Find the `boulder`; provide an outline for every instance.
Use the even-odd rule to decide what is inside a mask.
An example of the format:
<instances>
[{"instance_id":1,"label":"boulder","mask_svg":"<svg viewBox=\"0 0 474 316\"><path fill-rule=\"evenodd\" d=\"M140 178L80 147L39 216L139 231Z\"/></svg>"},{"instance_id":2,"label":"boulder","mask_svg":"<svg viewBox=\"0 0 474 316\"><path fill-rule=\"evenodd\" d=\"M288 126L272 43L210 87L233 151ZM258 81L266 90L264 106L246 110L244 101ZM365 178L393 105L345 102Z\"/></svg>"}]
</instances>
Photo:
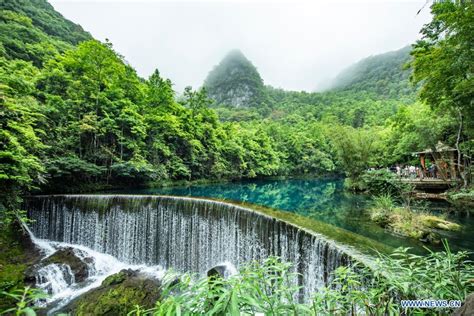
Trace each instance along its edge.
<instances>
[{"instance_id":1,"label":"boulder","mask_svg":"<svg viewBox=\"0 0 474 316\"><path fill-rule=\"evenodd\" d=\"M225 279L236 273L235 268L235 267L230 264L221 264L213 267L207 271L207 276L212 279L212 278L216 279L221 278Z\"/></svg>"},{"instance_id":2,"label":"boulder","mask_svg":"<svg viewBox=\"0 0 474 316\"><path fill-rule=\"evenodd\" d=\"M72 315L126 315L137 305L147 308L153 307L160 297L161 291L161 282L157 279L136 270L125 269L117 273L106 278L102 283L100 287L93 289L74 300L60 311Z\"/></svg>"},{"instance_id":3,"label":"boulder","mask_svg":"<svg viewBox=\"0 0 474 316\"><path fill-rule=\"evenodd\" d=\"M474 315L474 293L472 293L466 297L465 301L461 307L454 311L455 312L451 315L454 316L469 316Z\"/></svg>"},{"instance_id":4,"label":"boulder","mask_svg":"<svg viewBox=\"0 0 474 316\"><path fill-rule=\"evenodd\" d=\"M87 258L87 257L83 259L78 256L74 249L70 247L66 247L58 250L54 253L48 257L42 260L41 263L44 266L51 264L64 264L69 266L71 270L74 275L76 282L82 282L88 277L89 273L89 264L93 262L93 258Z\"/></svg>"},{"instance_id":5,"label":"boulder","mask_svg":"<svg viewBox=\"0 0 474 316\"><path fill-rule=\"evenodd\" d=\"M70 247L66 247L58 250L51 255L43 259L38 263L30 267L25 271L24 276L24 281L26 284L33 285L35 284L38 270L51 264L64 265L68 265L74 277L74 282L82 282L86 280L89 275L89 264L93 262L93 258L82 258L75 252L78 251Z\"/></svg>"}]
</instances>

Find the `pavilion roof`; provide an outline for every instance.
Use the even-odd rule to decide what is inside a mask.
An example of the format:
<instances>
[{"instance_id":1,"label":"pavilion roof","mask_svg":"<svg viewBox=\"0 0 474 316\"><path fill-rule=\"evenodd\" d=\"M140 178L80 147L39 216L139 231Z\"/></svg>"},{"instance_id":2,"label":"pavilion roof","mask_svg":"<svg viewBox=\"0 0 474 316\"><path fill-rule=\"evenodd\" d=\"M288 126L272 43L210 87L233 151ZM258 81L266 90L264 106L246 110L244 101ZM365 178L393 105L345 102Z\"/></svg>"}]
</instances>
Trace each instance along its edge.
<instances>
[{"instance_id":1,"label":"pavilion roof","mask_svg":"<svg viewBox=\"0 0 474 316\"><path fill-rule=\"evenodd\" d=\"M424 150L419 152L415 152L415 154L424 154L438 152L451 152L456 151L456 149L445 144L441 142L438 142L435 147L436 148L428 148Z\"/></svg>"}]
</instances>

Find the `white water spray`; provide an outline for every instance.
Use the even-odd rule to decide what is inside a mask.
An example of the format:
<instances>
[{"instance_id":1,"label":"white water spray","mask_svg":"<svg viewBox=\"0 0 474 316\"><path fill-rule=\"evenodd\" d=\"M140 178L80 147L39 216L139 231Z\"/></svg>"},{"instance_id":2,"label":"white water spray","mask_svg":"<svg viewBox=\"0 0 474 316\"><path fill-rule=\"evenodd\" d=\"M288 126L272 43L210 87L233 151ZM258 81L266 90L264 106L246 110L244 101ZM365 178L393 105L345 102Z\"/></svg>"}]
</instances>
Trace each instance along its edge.
<instances>
[{"instance_id":1,"label":"white water spray","mask_svg":"<svg viewBox=\"0 0 474 316\"><path fill-rule=\"evenodd\" d=\"M104 279L111 275L119 272L124 269L138 270L160 280L164 276L165 270L158 266L134 265L128 264L121 261L110 255L101 253L84 246L61 242L55 242L37 238L26 225L23 225L29 234L32 241L46 258L58 250L66 248L72 248L77 257L87 263L88 269L88 276L84 282L76 283L74 275L70 267L66 264L59 264L53 263L39 268L36 272L36 287L41 289L49 295L48 299L37 302L39 306L55 305L48 311L48 315L52 315L77 297L87 292L92 289L100 286Z\"/></svg>"}]
</instances>

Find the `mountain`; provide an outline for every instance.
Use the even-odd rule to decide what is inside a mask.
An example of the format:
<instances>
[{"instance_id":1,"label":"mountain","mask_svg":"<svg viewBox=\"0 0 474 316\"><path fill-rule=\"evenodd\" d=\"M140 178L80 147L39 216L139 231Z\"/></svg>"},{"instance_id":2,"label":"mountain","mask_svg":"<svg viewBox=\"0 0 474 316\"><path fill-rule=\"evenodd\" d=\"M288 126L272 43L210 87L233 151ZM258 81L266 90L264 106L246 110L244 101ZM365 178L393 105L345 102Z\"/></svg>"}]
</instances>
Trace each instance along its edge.
<instances>
[{"instance_id":1,"label":"mountain","mask_svg":"<svg viewBox=\"0 0 474 316\"><path fill-rule=\"evenodd\" d=\"M404 69L404 65L410 60L410 45L399 50L386 53L365 58L342 71L333 81L327 90L344 91L349 90L364 91L388 98L395 98L414 94L416 88L411 85L409 81L409 77L412 72L408 69Z\"/></svg>"},{"instance_id":2,"label":"mountain","mask_svg":"<svg viewBox=\"0 0 474 316\"><path fill-rule=\"evenodd\" d=\"M45 0L2 0L0 3L0 10L7 10L16 12L31 19L33 26L38 28L46 34L71 44L75 45L83 41L92 39L92 36L87 32L83 30L81 26L66 19L58 12Z\"/></svg>"},{"instance_id":3,"label":"mountain","mask_svg":"<svg viewBox=\"0 0 474 316\"><path fill-rule=\"evenodd\" d=\"M214 99L218 104L229 105L236 107L249 107L258 106L265 102L265 97L263 80L254 65L245 57L241 51L237 50L233 50L227 54L223 60L209 73L205 81L204 86L207 90L210 97Z\"/></svg>"},{"instance_id":4,"label":"mountain","mask_svg":"<svg viewBox=\"0 0 474 316\"><path fill-rule=\"evenodd\" d=\"M82 29L82 27L66 19L59 13L45 0L0 0L0 55L10 60L19 59L32 62L35 66L40 67L45 61L59 53L64 51L83 41L92 39L91 35Z\"/></svg>"}]
</instances>

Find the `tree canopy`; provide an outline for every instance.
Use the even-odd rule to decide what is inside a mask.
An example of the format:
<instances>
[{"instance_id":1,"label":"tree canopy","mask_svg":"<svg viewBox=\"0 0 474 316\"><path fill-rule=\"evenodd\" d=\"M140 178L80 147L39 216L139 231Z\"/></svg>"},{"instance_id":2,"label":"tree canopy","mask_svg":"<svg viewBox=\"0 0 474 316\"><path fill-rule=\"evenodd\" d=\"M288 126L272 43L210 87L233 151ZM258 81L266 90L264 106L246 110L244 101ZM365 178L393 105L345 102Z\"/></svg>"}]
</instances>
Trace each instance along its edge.
<instances>
[{"instance_id":1,"label":"tree canopy","mask_svg":"<svg viewBox=\"0 0 474 316\"><path fill-rule=\"evenodd\" d=\"M459 137L461 149L468 155L472 140L472 50L472 4L461 2L436 3L433 7L434 20L423 28L424 38L414 46L412 61L408 55L409 48L363 60L339 77L343 84L333 90L320 93L287 91L263 85L263 81L255 67L238 51L231 52L209 75L202 89L187 88L182 96L175 95L171 81L162 77L157 69L148 79L140 78L135 71L113 48L111 43L94 40L78 26L66 20L45 1L19 1L2 2L0 44L1 108L0 181L2 197L12 196L11 191L21 192L35 187L48 191L83 190L97 186L132 185L169 180L232 179L301 174L359 176L365 169L412 161L411 152L431 146L439 141L454 145ZM406 82L410 72L401 68L409 60L417 87L409 87ZM415 92L421 85L420 102L414 102ZM459 116L460 112L464 124L459 134Z\"/></svg>"}]
</instances>

